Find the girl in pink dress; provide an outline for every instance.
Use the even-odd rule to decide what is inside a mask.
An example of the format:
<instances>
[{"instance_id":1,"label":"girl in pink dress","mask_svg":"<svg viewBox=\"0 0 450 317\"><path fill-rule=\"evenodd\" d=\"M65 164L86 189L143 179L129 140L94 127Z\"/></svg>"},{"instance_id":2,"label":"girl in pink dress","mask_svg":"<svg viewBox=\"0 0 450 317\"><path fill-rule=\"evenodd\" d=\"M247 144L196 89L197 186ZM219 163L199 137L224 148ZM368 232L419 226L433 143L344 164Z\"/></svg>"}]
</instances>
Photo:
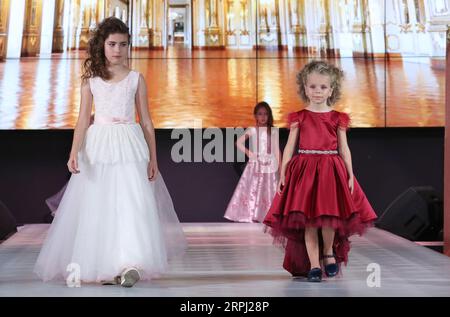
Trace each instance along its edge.
<instances>
[{"instance_id":1,"label":"girl in pink dress","mask_svg":"<svg viewBox=\"0 0 450 317\"><path fill-rule=\"evenodd\" d=\"M240 179L225 213L224 217L230 220L238 222L262 222L266 215L276 191L276 186L278 181L280 154L277 129L273 128L273 120L272 111L269 105L265 102L259 102L254 109L254 114L256 122L256 127L249 128L236 142L238 148L248 156L249 160ZM245 140L250 138L250 150L245 147Z\"/></svg>"},{"instance_id":2,"label":"girl in pink dress","mask_svg":"<svg viewBox=\"0 0 450 317\"><path fill-rule=\"evenodd\" d=\"M264 221L276 241L285 247L285 257L283 267L294 276L307 276L309 282L321 282L324 267L326 276L330 277L337 276L341 262L347 263L350 244L348 238L355 233L363 234L364 229L372 225L376 215L353 174L351 155L347 142L346 132L350 120L347 114L330 109L340 97L343 72L336 67L321 61L313 61L306 65L297 77L300 95L307 104L305 109L289 114L290 133L284 150L281 172L276 196ZM299 145L298 155L293 156L296 145Z\"/></svg>"}]
</instances>

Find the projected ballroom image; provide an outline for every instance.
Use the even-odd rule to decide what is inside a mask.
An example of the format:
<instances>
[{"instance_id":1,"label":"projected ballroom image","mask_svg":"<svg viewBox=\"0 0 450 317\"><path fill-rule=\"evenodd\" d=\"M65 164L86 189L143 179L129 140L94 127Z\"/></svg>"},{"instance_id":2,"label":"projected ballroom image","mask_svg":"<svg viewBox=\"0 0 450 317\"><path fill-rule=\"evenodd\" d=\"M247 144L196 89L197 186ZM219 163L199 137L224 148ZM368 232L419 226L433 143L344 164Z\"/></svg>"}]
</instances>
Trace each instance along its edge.
<instances>
[{"instance_id":1,"label":"projected ballroom image","mask_svg":"<svg viewBox=\"0 0 450 317\"><path fill-rule=\"evenodd\" d=\"M10 1L1 1L0 40L0 58L5 60L0 65L0 129L69 129L75 126L79 100L80 70L88 39L100 21L108 16L117 16L133 30L129 66L148 76L148 96L156 128L173 128L192 127L192 115L202 120L204 127L248 126L252 122L246 116L257 100L266 100L273 108L275 122L284 127L286 115L298 107L295 73L311 58L331 59L346 69L345 93L336 108L353 113L353 127L432 127L443 126L445 35L449 7L447 1L395 1L374 0L366 1L332 0L190 1L186 0L150 1L59 1L26 1L22 6ZM177 112L167 113L164 109L169 103Z\"/></svg>"}]
</instances>

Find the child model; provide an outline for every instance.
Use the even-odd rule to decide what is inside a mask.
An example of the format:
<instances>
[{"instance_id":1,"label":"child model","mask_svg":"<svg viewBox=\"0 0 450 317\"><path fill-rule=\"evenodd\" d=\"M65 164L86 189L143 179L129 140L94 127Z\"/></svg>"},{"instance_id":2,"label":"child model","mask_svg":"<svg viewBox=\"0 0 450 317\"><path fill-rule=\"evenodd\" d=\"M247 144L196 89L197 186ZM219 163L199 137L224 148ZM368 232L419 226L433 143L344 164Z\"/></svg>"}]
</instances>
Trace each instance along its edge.
<instances>
[{"instance_id":1,"label":"child model","mask_svg":"<svg viewBox=\"0 0 450 317\"><path fill-rule=\"evenodd\" d=\"M89 43L88 57L84 64L84 72L82 78L80 112L74 135L71 153L67 165L72 175L58 207L56 214L36 263L35 272L45 281L69 276L68 267L77 267L80 280L84 282L98 282L118 284L129 288L140 279L150 279L165 271L170 257L180 253L186 248L186 241L164 181L158 171L154 128L147 107L146 84L141 74L125 67L128 56L129 35L127 26L119 19L112 17L102 21ZM89 126L92 104L96 105L94 124ZM140 119L139 125L135 120L135 108Z\"/></svg>"},{"instance_id":2,"label":"child model","mask_svg":"<svg viewBox=\"0 0 450 317\"><path fill-rule=\"evenodd\" d=\"M335 277L338 273L341 262L347 263L350 247L349 236L357 233L361 234L376 219L376 215L353 174L351 155L347 142L346 131L349 126L349 118L347 114L330 109L340 97L343 72L339 69L322 61L313 61L305 66L297 77L300 95L307 104L306 108L289 115L290 134L284 151L280 179L273 203L264 221L275 240L285 246L285 257L283 267L294 276L306 276L310 282L320 282L324 268L326 277ZM298 155L293 156L297 143L299 146Z\"/></svg>"},{"instance_id":3,"label":"child model","mask_svg":"<svg viewBox=\"0 0 450 317\"><path fill-rule=\"evenodd\" d=\"M227 208L224 217L230 220L238 222L262 222L268 211L273 198L276 192L277 181L278 183L280 153L278 142L278 135L276 129L273 128L273 120L272 111L269 105L265 102L259 102L254 109L254 115L256 122L256 127L251 127L238 139L237 144L238 148L242 151L250 158L241 177ZM246 148L244 142L250 137L250 150Z\"/></svg>"}]
</instances>

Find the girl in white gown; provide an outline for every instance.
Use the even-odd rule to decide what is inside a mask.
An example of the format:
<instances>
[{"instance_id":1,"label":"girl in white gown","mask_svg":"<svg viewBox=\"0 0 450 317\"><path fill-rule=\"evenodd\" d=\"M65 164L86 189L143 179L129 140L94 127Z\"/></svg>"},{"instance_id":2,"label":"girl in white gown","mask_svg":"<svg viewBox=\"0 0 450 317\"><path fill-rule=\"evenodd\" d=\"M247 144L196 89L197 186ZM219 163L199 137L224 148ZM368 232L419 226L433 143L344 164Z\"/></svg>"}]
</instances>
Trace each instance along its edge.
<instances>
[{"instance_id":1,"label":"girl in white gown","mask_svg":"<svg viewBox=\"0 0 450 317\"><path fill-rule=\"evenodd\" d=\"M102 282L119 283L123 286L131 286L139 279L152 279L167 270L169 257L181 254L186 248L187 243L162 176L158 172L154 129L147 107L146 85L142 75L124 66L128 57L128 46L130 38L127 26L119 19L112 17L102 21L89 43L88 56L84 66L80 111L75 131L68 167L72 174L33 270L45 281L60 278L68 278L74 265L79 269L79 280L86 282ZM89 125L93 102L95 111L95 122ZM140 119L139 125L135 120L135 108Z\"/></svg>"}]
</instances>

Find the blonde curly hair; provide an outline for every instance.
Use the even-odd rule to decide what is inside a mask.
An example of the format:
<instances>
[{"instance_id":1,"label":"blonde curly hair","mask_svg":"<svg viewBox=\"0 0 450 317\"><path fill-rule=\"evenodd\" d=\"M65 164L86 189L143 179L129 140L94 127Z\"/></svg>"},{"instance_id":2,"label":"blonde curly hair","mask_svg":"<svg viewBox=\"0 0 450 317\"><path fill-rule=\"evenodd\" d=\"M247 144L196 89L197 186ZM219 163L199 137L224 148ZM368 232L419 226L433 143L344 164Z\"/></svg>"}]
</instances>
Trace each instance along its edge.
<instances>
[{"instance_id":1,"label":"blonde curly hair","mask_svg":"<svg viewBox=\"0 0 450 317\"><path fill-rule=\"evenodd\" d=\"M314 72L318 73L322 75L327 75L330 77L331 87L333 90L332 94L327 100L327 105L331 107L340 99L342 92L342 81L344 77L344 72L339 68L335 66L324 61L318 60L314 60L305 65L302 70L298 73L296 77L299 90L299 95L304 102L308 103L309 99L306 94L305 89L307 82L308 75Z\"/></svg>"}]
</instances>

